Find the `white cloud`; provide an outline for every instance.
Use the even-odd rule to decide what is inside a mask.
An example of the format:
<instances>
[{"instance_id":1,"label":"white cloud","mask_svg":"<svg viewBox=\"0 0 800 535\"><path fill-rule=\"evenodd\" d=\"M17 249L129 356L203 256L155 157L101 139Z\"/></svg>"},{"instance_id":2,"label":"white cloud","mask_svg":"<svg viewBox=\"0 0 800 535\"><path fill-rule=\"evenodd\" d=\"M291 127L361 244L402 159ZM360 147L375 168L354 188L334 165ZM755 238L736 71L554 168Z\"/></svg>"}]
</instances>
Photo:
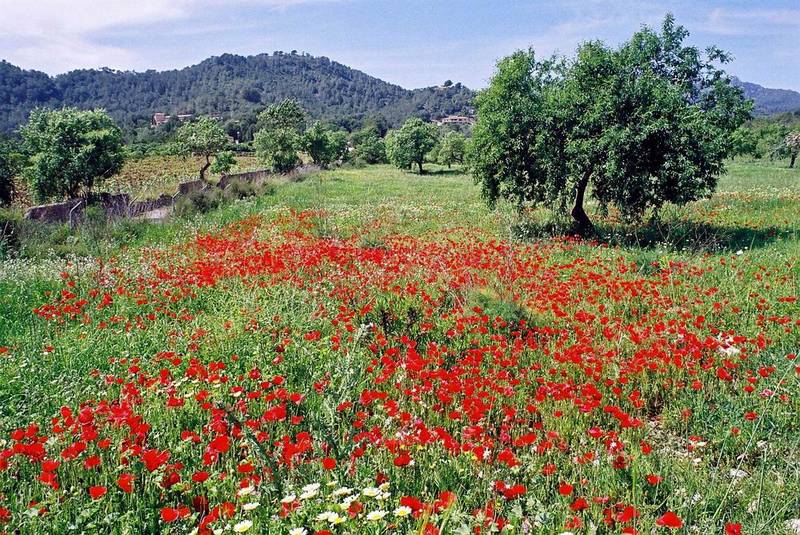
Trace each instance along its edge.
<instances>
[{"instance_id":1,"label":"white cloud","mask_svg":"<svg viewBox=\"0 0 800 535\"><path fill-rule=\"evenodd\" d=\"M282 9L305 3L336 1L331 0L34 0L0 0L0 36L4 45L1 57L25 68L42 70L51 73L58 73L77 68L109 66L115 68L130 69L146 67L143 58L123 47L103 44L104 33L113 31L136 30L151 25L155 26L166 22L188 19L199 11L222 6L259 6Z\"/></svg>"},{"instance_id":2,"label":"white cloud","mask_svg":"<svg viewBox=\"0 0 800 535\"><path fill-rule=\"evenodd\" d=\"M800 27L800 10L794 9L767 9L759 8L743 9L715 8L709 12L707 19L701 23L701 28L708 33L720 35L739 36L774 35L780 32L797 31Z\"/></svg>"}]
</instances>

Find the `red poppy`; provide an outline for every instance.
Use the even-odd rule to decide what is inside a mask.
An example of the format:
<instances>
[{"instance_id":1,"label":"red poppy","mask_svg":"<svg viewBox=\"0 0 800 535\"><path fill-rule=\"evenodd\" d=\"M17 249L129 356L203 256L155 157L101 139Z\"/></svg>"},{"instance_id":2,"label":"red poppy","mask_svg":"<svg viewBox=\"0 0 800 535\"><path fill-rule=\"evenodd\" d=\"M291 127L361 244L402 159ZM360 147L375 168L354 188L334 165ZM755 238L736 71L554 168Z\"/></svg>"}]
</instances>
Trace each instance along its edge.
<instances>
[{"instance_id":1,"label":"red poppy","mask_svg":"<svg viewBox=\"0 0 800 535\"><path fill-rule=\"evenodd\" d=\"M663 515L656 521L656 525L660 526L674 529L681 528L683 525L681 518L673 512L668 512Z\"/></svg>"}]
</instances>

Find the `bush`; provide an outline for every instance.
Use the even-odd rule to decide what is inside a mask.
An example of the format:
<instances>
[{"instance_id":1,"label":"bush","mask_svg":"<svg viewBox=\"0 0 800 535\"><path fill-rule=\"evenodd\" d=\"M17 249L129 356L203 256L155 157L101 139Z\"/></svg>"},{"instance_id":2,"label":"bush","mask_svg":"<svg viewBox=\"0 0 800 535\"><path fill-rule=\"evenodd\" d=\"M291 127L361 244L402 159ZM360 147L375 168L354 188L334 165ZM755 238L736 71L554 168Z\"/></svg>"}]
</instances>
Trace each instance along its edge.
<instances>
[{"instance_id":1,"label":"bush","mask_svg":"<svg viewBox=\"0 0 800 535\"><path fill-rule=\"evenodd\" d=\"M174 209L174 213L179 217L190 217L196 214L206 213L219 207L225 199L222 191L216 188L208 188L201 190L192 192L187 195L180 198L176 203Z\"/></svg>"},{"instance_id":2,"label":"bush","mask_svg":"<svg viewBox=\"0 0 800 535\"><path fill-rule=\"evenodd\" d=\"M257 184L243 180L237 179L231 181L224 191L224 197L229 200L235 200L262 195L270 195L274 194L275 190L274 186L267 184Z\"/></svg>"}]
</instances>

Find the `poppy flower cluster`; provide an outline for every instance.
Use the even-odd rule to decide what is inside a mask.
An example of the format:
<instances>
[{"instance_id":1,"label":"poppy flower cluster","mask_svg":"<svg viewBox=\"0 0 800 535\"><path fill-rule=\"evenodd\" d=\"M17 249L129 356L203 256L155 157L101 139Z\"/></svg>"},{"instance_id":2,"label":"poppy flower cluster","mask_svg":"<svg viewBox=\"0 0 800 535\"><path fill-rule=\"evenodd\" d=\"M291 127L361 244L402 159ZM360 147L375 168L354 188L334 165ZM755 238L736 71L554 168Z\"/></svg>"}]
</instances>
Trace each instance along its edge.
<instances>
[{"instance_id":1,"label":"poppy flower cluster","mask_svg":"<svg viewBox=\"0 0 800 535\"><path fill-rule=\"evenodd\" d=\"M124 522L144 532L176 526L206 534L229 525L236 531L312 533L356 532L378 523L389 531L434 533L462 525L477 534L516 527L544 531L598 528L629 534L687 527L736 533L747 506L713 510L718 502L701 496L724 469L752 455L751 438L791 417L798 390L793 353L783 353L800 326L795 295L771 296L788 272L758 270L766 296L746 296L713 284L720 277L747 277L751 268L738 258L639 265L623 252L566 239L530 244L507 243L464 230L424 237L387 236L380 245L367 245L358 235L345 240L321 236L313 227L314 212L291 212L270 221L251 218L165 249L139 251L137 260L106 260L90 274L63 273L62 287L33 311L57 334L52 343L67 353L75 340L91 341L106 363L92 372L94 394L64 401L57 414L12 431L0 445L0 522L25 530ZM702 413L736 406L722 430L710 427Z\"/></svg>"}]
</instances>

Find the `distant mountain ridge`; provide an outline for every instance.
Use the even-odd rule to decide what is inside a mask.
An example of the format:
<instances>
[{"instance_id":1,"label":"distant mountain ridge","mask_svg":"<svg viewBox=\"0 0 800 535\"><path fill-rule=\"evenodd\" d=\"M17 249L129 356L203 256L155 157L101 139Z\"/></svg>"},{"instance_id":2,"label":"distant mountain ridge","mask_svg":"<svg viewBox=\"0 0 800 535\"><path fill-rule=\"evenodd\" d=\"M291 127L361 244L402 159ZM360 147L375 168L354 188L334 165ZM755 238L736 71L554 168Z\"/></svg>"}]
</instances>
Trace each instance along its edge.
<instances>
[{"instance_id":1,"label":"distant mountain ridge","mask_svg":"<svg viewBox=\"0 0 800 535\"><path fill-rule=\"evenodd\" d=\"M240 121L244 128L253 128L256 113L268 105L286 98L297 99L315 119L349 121L380 113L394 127L410 116L437 119L447 115L469 113L475 92L459 84L410 90L384 81L326 58L303 54L276 52L251 56L225 54L209 58L197 64L178 70L134 72L105 69L81 69L52 77L42 72L24 70L0 59L0 132L10 133L27 120L28 113L37 106L93 108L105 108L123 128L133 129L147 125L155 113L177 114L181 113L218 115L227 121ZM742 88L746 96L754 100L756 115L770 115L800 109L800 93L791 90L766 88L734 78L734 83Z\"/></svg>"},{"instance_id":2,"label":"distant mountain ridge","mask_svg":"<svg viewBox=\"0 0 800 535\"><path fill-rule=\"evenodd\" d=\"M771 115L795 111L800 109L800 92L786 89L777 89L767 88L757 84L742 81L736 77L732 77L733 84L739 87L741 87L746 97L753 100L755 105L754 114L758 116Z\"/></svg>"},{"instance_id":3,"label":"distant mountain ridge","mask_svg":"<svg viewBox=\"0 0 800 535\"><path fill-rule=\"evenodd\" d=\"M38 106L75 106L81 108L104 108L123 127L146 126L155 112L206 114L218 115L226 119L252 117L267 105L288 98L295 98L315 119L342 119L380 113L394 126L412 115L433 119L453 114L467 113L475 93L459 83L443 87L432 87L410 90L384 81L326 58L301 54L277 52L246 57L230 54L212 57L192 66L177 70L135 72L106 69L82 69L51 77L41 72L21 69L5 61L0 61L0 131L9 132L25 121L30 110Z\"/></svg>"}]
</instances>

